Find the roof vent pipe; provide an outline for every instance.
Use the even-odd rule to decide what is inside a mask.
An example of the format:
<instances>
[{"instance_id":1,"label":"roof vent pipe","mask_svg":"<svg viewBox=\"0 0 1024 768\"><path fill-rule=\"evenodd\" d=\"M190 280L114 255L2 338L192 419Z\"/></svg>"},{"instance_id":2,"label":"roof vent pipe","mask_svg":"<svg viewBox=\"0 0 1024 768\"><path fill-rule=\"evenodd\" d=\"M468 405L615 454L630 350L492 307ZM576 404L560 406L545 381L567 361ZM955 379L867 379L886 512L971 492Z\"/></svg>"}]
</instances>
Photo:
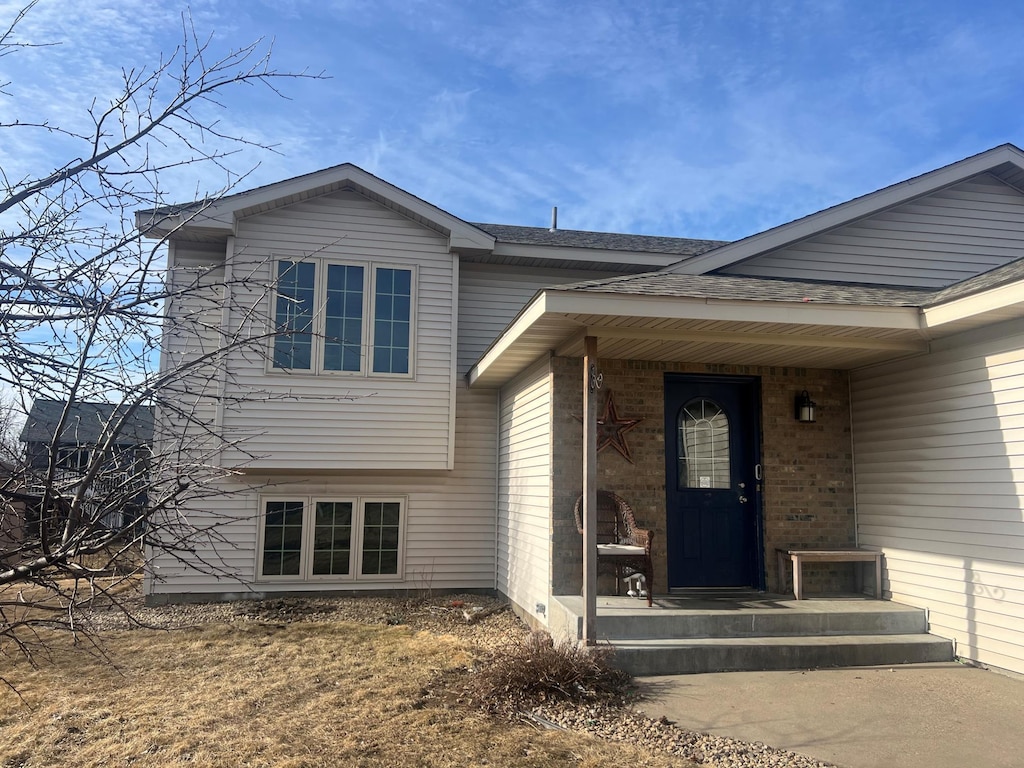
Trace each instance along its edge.
<instances>
[{"instance_id":1,"label":"roof vent pipe","mask_svg":"<svg viewBox=\"0 0 1024 768\"><path fill-rule=\"evenodd\" d=\"M549 231L553 232L557 230L557 217L558 211L557 206L552 206L552 214L550 230Z\"/></svg>"}]
</instances>

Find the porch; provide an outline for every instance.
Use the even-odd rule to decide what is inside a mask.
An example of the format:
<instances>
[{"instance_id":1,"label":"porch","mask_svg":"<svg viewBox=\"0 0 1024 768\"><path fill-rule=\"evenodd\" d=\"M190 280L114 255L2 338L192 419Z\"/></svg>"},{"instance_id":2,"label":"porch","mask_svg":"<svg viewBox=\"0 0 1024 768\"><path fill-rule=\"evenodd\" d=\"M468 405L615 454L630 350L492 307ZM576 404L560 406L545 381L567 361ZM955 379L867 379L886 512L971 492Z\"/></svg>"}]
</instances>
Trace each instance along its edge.
<instances>
[{"instance_id":1,"label":"porch","mask_svg":"<svg viewBox=\"0 0 1024 768\"><path fill-rule=\"evenodd\" d=\"M833 596L796 601L792 596L727 590L687 595L656 595L652 609L636 598L598 595L597 600L597 642L616 647L615 663L635 676L733 671L776 670L880 665L953 660L953 650L950 641L927 634L927 617L923 610L858 595ZM584 602L580 595L553 596L549 602L550 628L555 637L582 639Z\"/></svg>"}]
</instances>

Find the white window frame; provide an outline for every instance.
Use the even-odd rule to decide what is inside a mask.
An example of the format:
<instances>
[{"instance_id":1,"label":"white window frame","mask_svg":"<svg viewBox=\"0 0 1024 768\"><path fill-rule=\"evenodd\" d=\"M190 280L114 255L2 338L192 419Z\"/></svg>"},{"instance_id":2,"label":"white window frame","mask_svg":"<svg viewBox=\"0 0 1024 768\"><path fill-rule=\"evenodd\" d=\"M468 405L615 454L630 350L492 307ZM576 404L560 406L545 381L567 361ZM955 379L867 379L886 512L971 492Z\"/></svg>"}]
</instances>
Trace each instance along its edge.
<instances>
[{"instance_id":1,"label":"white window frame","mask_svg":"<svg viewBox=\"0 0 1024 768\"><path fill-rule=\"evenodd\" d=\"M257 521L257 543L255 572L257 581L268 583L326 583L391 582L404 581L405 559L405 535L408 506L408 496L378 495L315 494L295 493L259 495ZM316 575L312 574L315 525L315 510L317 502L353 502L353 518L349 574L330 574ZM299 575L263 575L263 569L266 509L268 502L301 502L303 506L303 520ZM393 574L362 574L363 540L365 507L366 503L398 503L400 507L397 573Z\"/></svg>"},{"instance_id":2,"label":"white window frame","mask_svg":"<svg viewBox=\"0 0 1024 768\"><path fill-rule=\"evenodd\" d=\"M274 254L271 260L271 279L276 285L271 293L267 324L268 345L265 373L292 376L339 376L343 377L415 379L418 278L418 269L416 265L334 258L315 258ZM315 303L313 317L311 364L309 369L275 367L274 363L278 294L276 287L280 263L285 261L295 263L311 263L315 266L314 281ZM324 357L327 290L327 271L329 266L351 266L363 268L363 311L360 344L360 367L358 371L329 370L324 368ZM409 365L407 373L373 372L373 361L377 274L380 269L402 270L410 273Z\"/></svg>"}]
</instances>

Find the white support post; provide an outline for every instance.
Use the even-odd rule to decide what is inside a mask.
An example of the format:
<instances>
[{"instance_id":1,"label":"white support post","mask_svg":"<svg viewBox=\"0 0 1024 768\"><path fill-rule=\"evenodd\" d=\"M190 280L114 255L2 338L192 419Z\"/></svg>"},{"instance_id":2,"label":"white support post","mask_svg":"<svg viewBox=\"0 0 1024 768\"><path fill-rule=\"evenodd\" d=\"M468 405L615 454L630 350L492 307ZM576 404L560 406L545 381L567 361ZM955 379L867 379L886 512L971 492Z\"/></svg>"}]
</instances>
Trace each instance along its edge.
<instances>
[{"instance_id":1,"label":"white support post","mask_svg":"<svg viewBox=\"0 0 1024 768\"><path fill-rule=\"evenodd\" d=\"M596 484L597 452L596 393L592 376L596 372L597 358L597 338L588 335L585 339L585 353L583 364L583 524L583 636L584 644L588 646L596 645L597 636L596 627L597 554L596 517L597 491Z\"/></svg>"}]
</instances>

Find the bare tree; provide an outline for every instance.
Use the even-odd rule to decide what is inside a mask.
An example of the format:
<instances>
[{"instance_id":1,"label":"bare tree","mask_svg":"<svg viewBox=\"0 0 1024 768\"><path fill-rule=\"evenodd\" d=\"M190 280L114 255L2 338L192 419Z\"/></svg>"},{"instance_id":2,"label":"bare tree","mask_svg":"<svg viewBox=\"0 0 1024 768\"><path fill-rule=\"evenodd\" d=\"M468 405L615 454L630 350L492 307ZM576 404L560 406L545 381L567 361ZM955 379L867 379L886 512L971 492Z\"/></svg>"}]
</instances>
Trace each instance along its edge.
<instances>
[{"instance_id":1,"label":"bare tree","mask_svg":"<svg viewBox=\"0 0 1024 768\"><path fill-rule=\"evenodd\" d=\"M62 404L41 449L0 478L0 539L0 653L13 644L30 654L38 627L78 628L77 612L85 600L111 587L100 578L121 563L121 573L143 566L141 545L187 556L201 537L217 536L216 525L194 526L183 511L185 502L218 492L216 480L225 474L215 457L231 442L217 431L205 407L224 390L215 365L233 350L260 344L258 337L227 337L217 321L232 288L216 270L167 272L164 240L145 240L135 218L140 208L163 222L169 212L186 224L217 197L184 206L167 206L160 178L168 171L212 166L225 174L224 194L245 177L228 167L233 154L244 148L272 149L221 129L213 115L224 92L259 85L278 95L278 84L290 78L319 78L323 75L272 69L269 48L261 42L216 55L184 15L181 45L148 68L123 70L118 96L87 107L87 129L0 117L0 131L56 135L73 146L66 162L15 178L0 170L0 386L17 391L24 404L44 399ZM65 447L84 403L111 405L70 467ZM141 450L128 433L147 409L155 410L167 436ZM40 44L19 39L19 23L32 9L32 2L0 34L0 59ZM175 327L164 327L164 310L176 304ZM164 354L184 337L199 342ZM0 91L9 94L18 84L0 82Z\"/></svg>"}]
</instances>

